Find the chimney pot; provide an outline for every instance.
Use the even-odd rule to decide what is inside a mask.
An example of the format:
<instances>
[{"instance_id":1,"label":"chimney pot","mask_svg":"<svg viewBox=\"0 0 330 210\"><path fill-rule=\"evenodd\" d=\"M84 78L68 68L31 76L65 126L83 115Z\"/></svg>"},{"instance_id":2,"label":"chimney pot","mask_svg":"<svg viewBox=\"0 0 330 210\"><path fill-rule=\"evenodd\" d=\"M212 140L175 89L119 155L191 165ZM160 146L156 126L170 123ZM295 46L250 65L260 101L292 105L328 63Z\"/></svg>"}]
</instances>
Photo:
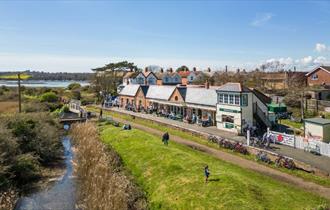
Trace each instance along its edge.
<instances>
[{"instance_id":1,"label":"chimney pot","mask_svg":"<svg viewBox=\"0 0 330 210\"><path fill-rule=\"evenodd\" d=\"M196 67L193 67L193 71L196 72L197 68L196 70Z\"/></svg>"},{"instance_id":2,"label":"chimney pot","mask_svg":"<svg viewBox=\"0 0 330 210\"><path fill-rule=\"evenodd\" d=\"M148 67L145 67L145 72L148 72Z\"/></svg>"},{"instance_id":3,"label":"chimney pot","mask_svg":"<svg viewBox=\"0 0 330 210\"><path fill-rule=\"evenodd\" d=\"M161 68L160 71L162 74L164 72L163 68Z\"/></svg>"},{"instance_id":4,"label":"chimney pot","mask_svg":"<svg viewBox=\"0 0 330 210\"><path fill-rule=\"evenodd\" d=\"M211 72L211 70L209 66L207 70L209 72Z\"/></svg>"},{"instance_id":5,"label":"chimney pot","mask_svg":"<svg viewBox=\"0 0 330 210\"><path fill-rule=\"evenodd\" d=\"M228 70L227 64L225 67L225 72L229 71Z\"/></svg>"}]
</instances>

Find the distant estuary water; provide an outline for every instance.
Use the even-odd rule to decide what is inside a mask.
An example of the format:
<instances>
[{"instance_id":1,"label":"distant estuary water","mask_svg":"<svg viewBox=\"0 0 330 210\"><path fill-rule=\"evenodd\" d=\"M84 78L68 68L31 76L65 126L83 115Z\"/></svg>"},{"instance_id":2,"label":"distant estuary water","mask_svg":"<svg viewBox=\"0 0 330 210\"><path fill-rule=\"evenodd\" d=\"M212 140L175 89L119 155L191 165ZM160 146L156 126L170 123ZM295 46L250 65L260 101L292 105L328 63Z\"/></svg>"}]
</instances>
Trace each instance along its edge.
<instances>
[{"instance_id":1,"label":"distant estuary water","mask_svg":"<svg viewBox=\"0 0 330 210\"><path fill-rule=\"evenodd\" d=\"M62 87L64 88L68 86L69 84L74 83L79 83L83 86L85 86L91 84L87 81L79 81L67 80L63 81L59 80L22 80L20 84L26 87ZM17 85L17 81L11 80L0 80L0 86L16 87Z\"/></svg>"},{"instance_id":2,"label":"distant estuary water","mask_svg":"<svg viewBox=\"0 0 330 210\"><path fill-rule=\"evenodd\" d=\"M15 210L74 210L75 208L76 195L75 192L76 187L75 180L72 175L73 175L73 164L72 166L73 152L71 146L71 142L69 137L64 137L62 141L64 148L65 161L66 171L63 177L53 185L51 187L29 195L20 198L16 205Z\"/></svg>"}]
</instances>

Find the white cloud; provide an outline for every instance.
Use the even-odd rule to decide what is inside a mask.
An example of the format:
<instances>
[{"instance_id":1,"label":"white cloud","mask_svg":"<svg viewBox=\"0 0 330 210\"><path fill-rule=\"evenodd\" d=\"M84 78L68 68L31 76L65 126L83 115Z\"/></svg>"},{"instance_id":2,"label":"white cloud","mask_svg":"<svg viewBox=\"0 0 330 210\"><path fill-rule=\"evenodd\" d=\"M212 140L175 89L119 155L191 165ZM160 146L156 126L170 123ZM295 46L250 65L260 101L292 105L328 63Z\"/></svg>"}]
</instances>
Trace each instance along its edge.
<instances>
[{"instance_id":1,"label":"white cloud","mask_svg":"<svg viewBox=\"0 0 330 210\"><path fill-rule=\"evenodd\" d=\"M255 19L251 22L251 25L255 27L259 27L265 24L269 21L271 20L274 15L271 13L266 13L262 14L258 14Z\"/></svg>"},{"instance_id":2,"label":"white cloud","mask_svg":"<svg viewBox=\"0 0 330 210\"><path fill-rule=\"evenodd\" d=\"M303 65L308 65L312 63L313 59L313 57L311 56L306 56L306 57L299 59L298 60L298 65L299 63Z\"/></svg>"},{"instance_id":3,"label":"white cloud","mask_svg":"<svg viewBox=\"0 0 330 210\"><path fill-rule=\"evenodd\" d=\"M327 46L326 45L321 43L317 43L315 47L315 50L320 53L321 52L323 52L327 50Z\"/></svg>"}]
</instances>

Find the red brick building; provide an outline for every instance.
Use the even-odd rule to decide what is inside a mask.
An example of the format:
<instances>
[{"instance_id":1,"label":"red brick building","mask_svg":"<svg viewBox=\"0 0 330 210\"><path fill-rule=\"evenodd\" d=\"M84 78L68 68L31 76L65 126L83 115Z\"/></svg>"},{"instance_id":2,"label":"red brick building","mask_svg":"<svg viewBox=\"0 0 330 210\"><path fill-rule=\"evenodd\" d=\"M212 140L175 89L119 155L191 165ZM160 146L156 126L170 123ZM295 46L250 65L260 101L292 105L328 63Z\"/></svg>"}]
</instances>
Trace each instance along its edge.
<instances>
[{"instance_id":1,"label":"red brick building","mask_svg":"<svg viewBox=\"0 0 330 210\"><path fill-rule=\"evenodd\" d=\"M330 85L330 66L319 66L312 71L306 74L307 80L308 87L309 86L315 86L326 85Z\"/></svg>"}]
</instances>

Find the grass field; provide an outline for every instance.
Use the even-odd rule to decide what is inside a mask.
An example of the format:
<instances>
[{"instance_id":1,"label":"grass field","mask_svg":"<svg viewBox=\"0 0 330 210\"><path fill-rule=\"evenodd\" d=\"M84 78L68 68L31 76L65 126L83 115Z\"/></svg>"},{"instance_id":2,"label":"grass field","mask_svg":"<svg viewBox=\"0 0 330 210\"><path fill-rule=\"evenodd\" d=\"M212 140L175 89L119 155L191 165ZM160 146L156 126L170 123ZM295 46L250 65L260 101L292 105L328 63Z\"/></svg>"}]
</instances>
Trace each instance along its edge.
<instances>
[{"instance_id":1,"label":"grass field","mask_svg":"<svg viewBox=\"0 0 330 210\"><path fill-rule=\"evenodd\" d=\"M186 139L197 142L201 144L228 152L232 154L238 155L242 157L247 159L254 160L255 158L254 156L250 155L242 155L238 153L233 152L233 151L220 148L217 145L210 143L204 139L197 136L194 136L189 133L172 128L153 122L149 120L146 120L138 118L132 119L133 118L127 115L123 114L121 114L116 112L104 111L104 115L109 115L118 118L132 121L139 124L144 125L157 130L170 132L169 133L170 135L174 135ZM275 168L289 174L302 178L307 181L309 181L325 186L330 187L330 179L325 177L321 177L316 175L299 170L291 170L284 168L278 168L273 165L263 164L270 167ZM98 110L92 107L88 107L89 111L94 111L98 113Z\"/></svg>"},{"instance_id":2,"label":"grass field","mask_svg":"<svg viewBox=\"0 0 330 210\"><path fill-rule=\"evenodd\" d=\"M207 155L184 146L171 142L168 147L164 146L159 138L139 130L123 131L119 128L108 126L101 127L101 136L104 142L112 146L119 154L122 158L125 166L132 174L136 179L137 183L146 191L150 204L151 209L266 209L311 209L319 205L329 204L329 201L312 194L279 182L270 178L211 157ZM203 167L208 163L211 173L211 180L207 185L204 181Z\"/></svg>"},{"instance_id":3,"label":"grass field","mask_svg":"<svg viewBox=\"0 0 330 210\"><path fill-rule=\"evenodd\" d=\"M0 75L0 79L15 80L19 79L18 78L18 75L17 74L14 74L10 75ZM31 76L27 74L21 74L20 77L23 81L24 80L31 78Z\"/></svg>"}]
</instances>

